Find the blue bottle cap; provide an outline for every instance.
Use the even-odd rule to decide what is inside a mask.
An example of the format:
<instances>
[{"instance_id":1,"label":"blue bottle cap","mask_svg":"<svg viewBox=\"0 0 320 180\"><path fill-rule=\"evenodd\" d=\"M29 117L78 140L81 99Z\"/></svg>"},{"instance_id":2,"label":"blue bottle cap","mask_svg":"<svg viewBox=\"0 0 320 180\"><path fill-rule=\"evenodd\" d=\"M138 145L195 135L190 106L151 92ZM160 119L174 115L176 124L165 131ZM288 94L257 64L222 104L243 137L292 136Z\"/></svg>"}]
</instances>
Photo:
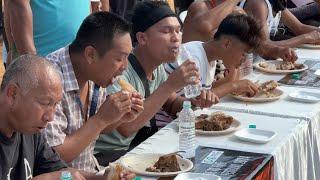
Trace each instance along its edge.
<instances>
[{"instance_id":1,"label":"blue bottle cap","mask_svg":"<svg viewBox=\"0 0 320 180\"><path fill-rule=\"evenodd\" d=\"M249 123L248 128L255 129L256 129L256 125L254 124L250 124Z\"/></svg>"},{"instance_id":2,"label":"blue bottle cap","mask_svg":"<svg viewBox=\"0 0 320 180\"><path fill-rule=\"evenodd\" d=\"M291 76L292 79L299 80L300 78L300 73L293 73Z\"/></svg>"},{"instance_id":3,"label":"blue bottle cap","mask_svg":"<svg viewBox=\"0 0 320 180\"><path fill-rule=\"evenodd\" d=\"M136 180L141 180L143 179L139 176L137 176L133 179Z\"/></svg>"}]
</instances>

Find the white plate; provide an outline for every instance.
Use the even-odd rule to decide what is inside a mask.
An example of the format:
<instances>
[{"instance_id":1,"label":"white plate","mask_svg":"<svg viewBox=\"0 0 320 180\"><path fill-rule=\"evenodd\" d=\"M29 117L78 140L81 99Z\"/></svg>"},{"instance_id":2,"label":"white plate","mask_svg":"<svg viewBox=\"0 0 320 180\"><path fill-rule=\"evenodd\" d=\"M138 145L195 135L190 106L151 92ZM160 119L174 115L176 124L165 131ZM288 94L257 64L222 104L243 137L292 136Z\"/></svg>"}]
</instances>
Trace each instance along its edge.
<instances>
[{"instance_id":1,"label":"white plate","mask_svg":"<svg viewBox=\"0 0 320 180\"><path fill-rule=\"evenodd\" d=\"M182 173L178 175L174 180L221 180L221 177L218 176L213 174L209 174L195 173Z\"/></svg>"},{"instance_id":2,"label":"white plate","mask_svg":"<svg viewBox=\"0 0 320 180\"><path fill-rule=\"evenodd\" d=\"M292 100L294 100L302 102L312 103L316 103L320 101L320 94L318 93L309 92L305 91L295 91L297 92L290 93L289 96Z\"/></svg>"},{"instance_id":3,"label":"white plate","mask_svg":"<svg viewBox=\"0 0 320 180\"><path fill-rule=\"evenodd\" d=\"M128 170L134 173L141 175L147 176L166 177L174 176L181 173L190 171L193 167L193 162L187 159L184 159L178 156L177 158L180 166L181 171L173 172L150 172L146 171L146 168L153 166L158 160L160 156L162 156L165 154L159 154L148 153L144 154L130 154L126 155L120 159L120 162L123 167Z\"/></svg>"},{"instance_id":4,"label":"white plate","mask_svg":"<svg viewBox=\"0 0 320 180\"><path fill-rule=\"evenodd\" d=\"M234 119L232 123L229 128L221 131L205 131L196 129L196 134L203 135L208 135L213 136L224 135L232 133L235 131L237 131L240 127L241 124L240 121Z\"/></svg>"},{"instance_id":5,"label":"white plate","mask_svg":"<svg viewBox=\"0 0 320 180\"><path fill-rule=\"evenodd\" d=\"M233 95L231 94L232 97L241 101L250 102L260 103L261 102L268 102L275 101L279 99L280 99L284 92L281 90L277 88L272 91L272 92L276 94L278 96L272 97L266 97L266 95L260 93L260 94L253 97L249 97L241 95Z\"/></svg>"},{"instance_id":6,"label":"white plate","mask_svg":"<svg viewBox=\"0 0 320 180\"><path fill-rule=\"evenodd\" d=\"M320 45L306 44L302 44L304 45L299 46L300 48L311 49L320 49Z\"/></svg>"},{"instance_id":7,"label":"white plate","mask_svg":"<svg viewBox=\"0 0 320 180\"><path fill-rule=\"evenodd\" d=\"M272 131L257 129L246 128L236 132L234 135L235 136L241 140L246 141L252 142L255 143L266 143L273 139L275 137L276 133Z\"/></svg>"},{"instance_id":8,"label":"white plate","mask_svg":"<svg viewBox=\"0 0 320 180\"><path fill-rule=\"evenodd\" d=\"M278 74L284 74L295 73L304 71L308 69L308 66L304 64L303 63L304 67L305 68L294 70L276 70L264 68L259 66L259 64L262 62L258 62L254 64L254 67L259 70L264 72ZM277 64L281 64L282 62L283 61L273 60L269 60L267 61L262 61L264 62L277 65Z\"/></svg>"}]
</instances>

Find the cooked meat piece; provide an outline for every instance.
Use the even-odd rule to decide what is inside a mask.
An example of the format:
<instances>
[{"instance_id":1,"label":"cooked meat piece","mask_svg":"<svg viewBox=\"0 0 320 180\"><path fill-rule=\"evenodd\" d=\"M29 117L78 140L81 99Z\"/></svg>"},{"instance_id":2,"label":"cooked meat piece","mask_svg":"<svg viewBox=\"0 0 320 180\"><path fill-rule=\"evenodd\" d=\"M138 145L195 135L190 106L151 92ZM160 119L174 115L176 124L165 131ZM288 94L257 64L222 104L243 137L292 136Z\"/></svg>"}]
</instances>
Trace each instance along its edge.
<instances>
[{"instance_id":1,"label":"cooked meat piece","mask_svg":"<svg viewBox=\"0 0 320 180\"><path fill-rule=\"evenodd\" d=\"M280 70L294 70L295 68L294 64L291 62L282 62L284 63L280 64Z\"/></svg>"},{"instance_id":2,"label":"cooked meat piece","mask_svg":"<svg viewBox=\"0 0 320 180\"><path fill-rule=\"evenodd\" d=\"M196 123L196 129L197 129L205 131L221 131L229 128L233 121L233 117L231 116L226 115L222 112L216 112L214 113L206 119L199 119Z\"/></svg>"},{"instance_id":3,"label":"cooked meat piece","mask_svg":"<svg viewBox=\"0 0 320 180\"><path fill-rule=\"evenodd\" d=\"M259 88L263 91L266 92L273 90L278 87L278 83L276 81L272 80L271 81L267 81L261 84Z\"/></svg>"},{"instance_id":4,"label":"cooked meat piece","mask_svg":"<svg viewBox=\"0 0 320 180\"><path fill-rule=\"evenodd\" d=\"M169 154L171 155L166 155L159 157L159 160L153 165L155 166L149 167L145 170L147 171L152 172L174 172L181 171L177 158L177 155L173 154Z\"/></svg>"}]
</instances>

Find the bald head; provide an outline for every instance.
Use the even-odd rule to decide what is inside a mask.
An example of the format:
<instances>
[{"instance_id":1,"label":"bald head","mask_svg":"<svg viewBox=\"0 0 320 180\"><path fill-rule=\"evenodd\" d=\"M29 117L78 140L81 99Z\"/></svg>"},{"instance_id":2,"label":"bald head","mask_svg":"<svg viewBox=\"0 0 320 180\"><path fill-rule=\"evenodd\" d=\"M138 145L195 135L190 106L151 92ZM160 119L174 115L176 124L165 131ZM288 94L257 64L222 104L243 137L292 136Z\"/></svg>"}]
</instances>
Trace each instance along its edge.
<instances>
[{"instance_id":1,"label":"bald head","mask_svg":"<svg viewBox=\"0 0 320 180\"><path fill-rule=\"evenodd\" d=\"M1 92L11 83L16 83L25 93L34 88L37 88L41 82L46 81L50 83L61 83L61 78L59 73L57 70L55 65L44 58L38 56L32 55L23 55L14 60L7 69L3 77L1 85Z\"/></svg>"}]
</instances>

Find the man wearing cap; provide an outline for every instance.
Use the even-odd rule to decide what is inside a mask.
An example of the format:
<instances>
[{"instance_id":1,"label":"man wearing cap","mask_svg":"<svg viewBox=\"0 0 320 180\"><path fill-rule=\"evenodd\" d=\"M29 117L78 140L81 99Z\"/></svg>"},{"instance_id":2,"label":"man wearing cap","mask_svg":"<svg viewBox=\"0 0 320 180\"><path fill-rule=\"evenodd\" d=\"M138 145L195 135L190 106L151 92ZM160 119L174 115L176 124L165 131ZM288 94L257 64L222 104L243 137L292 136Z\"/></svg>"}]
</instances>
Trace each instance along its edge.
<instances>
[{"instance_id":1,"label":"man wearing cap","mask_svg":"<svg viewBox=\"0 0 320 180\"><path fill-rule=\"evenodd\" d=\"M156 120L152 117L162 108L168 113L174 115L181 110L184 97L177 96L175 92L181 89L188 84L195 84L200 82L198 78L199 76L198 70L195 64L189 60L182 64L180 67L167 77L166 73L162 64L165 63L174 62L178 55L181 42L180 30L181 26L176 16L165 2L159 2L145 1L137 4L132 18L133 28L133 38L136 40L137 44L132 54L129 55L129 61L128 68L124 73L124 79L132 85L140 94L146 98L144 102L144 111L133 121L129 123L124 123L112 133L101 135L95 147L96 152L98 152L97 157L101 164L105 164L106 158L111 157L115 158L108 160L112 161L129 149L130 143L132 148L143 141L157 131L157 127ZM212 93L207 94L207 106L211 105L217 101L216 96ZM197 76L196 81L190 81L192 76Z\"/></svg>"}]
</instances>

